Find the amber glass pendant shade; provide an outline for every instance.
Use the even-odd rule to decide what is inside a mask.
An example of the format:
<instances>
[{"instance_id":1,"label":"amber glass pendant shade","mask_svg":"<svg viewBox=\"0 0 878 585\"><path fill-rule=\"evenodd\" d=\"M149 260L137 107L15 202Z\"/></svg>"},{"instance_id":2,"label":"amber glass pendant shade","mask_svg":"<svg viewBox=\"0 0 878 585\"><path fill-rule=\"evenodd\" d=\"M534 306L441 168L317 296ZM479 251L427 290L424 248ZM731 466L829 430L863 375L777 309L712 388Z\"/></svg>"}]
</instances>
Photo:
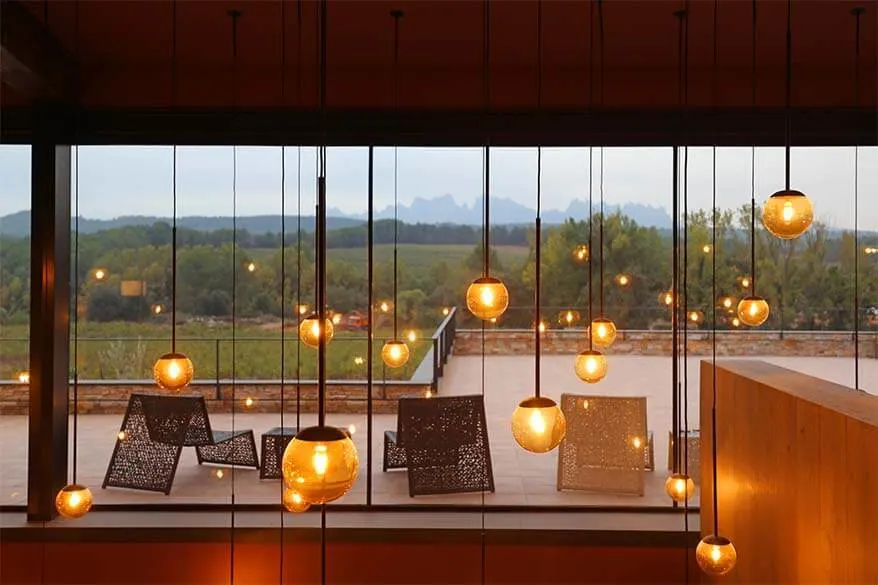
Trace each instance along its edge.
<instances>
[{"instance_id":1,"label":"amber glass pendant shade","mask_svg":"<svg viewBox=\"0 0 878 585\"><path fill-rule=\"evenodd\" d=\"M545 453L557 447L566 434L567 428L566 418L558 405L554 400L544 397L530 397L519 403L512 416L511 422L513 437L522 448L533 453Z\"/></svg>"},{"instance_id":2,"label":"amber glass pendant shade","mask_svg":"<svg viewBox=\"0 0 878 585\"><path fill-rule=\"evenodd\" d=\"M319 325L319 319L318 314L314 313L300 323L299 328L299 335L301 340L310 347L317 348L319 344L321 329ZM326 318L324 327L326 332L326 341L327 345L332 340L334 333L334 327L331 319Z\"/></svg>"},{"instance_id":3,"label":"amber glass pendant shade","mask_svg":"<svg viewBox=\"0 0 878 585\"><path fill-rule=\"evenodd\" d=\"M665 491L670 498L679 503L682 503L694 496L695 486L693 479L688 475L681 473L676 473L671 475L666 479L665 486Z\"/></svg>"},{"instance_id":4,"label":"amber glass pendant shade","mask_svg":"<svg viewBox=\"0 0 878 585\"><path fill-rule=\"evenodd\" d=\"M471 313L480 319L488 321L502 315L507 309L509 302L508 288L499 280L492 277L481 277L471 283L466 293L466 300L467 306Z\"/></svg>"},{"instance_id":5,"label":"amber glass pendant shade","mask_svg":"<svg viewBox=\"0 0 878 585\"><path fill-rule=\"evenodd\" d=\"M191 361L185 354L175 352L162 355L156 362L153 369L154 380L159 387L169 390L181 390L190 384L194 376L194 367Z\"/></svg>"},{"instance_id":6,"label":"amber glass pendant shade","mask_svg":"<svg viewBox=\"0 0 878 585\"><path fill-rule=\"evenodd\" d=\"M351 489L357 479L359 471L359 462L357 450L348 432L335 427L323 426L313 426L305 429L298 433L285 449L282 461L282 472L286 487L299 493L304 502L313 505L328 503L341 497Z\"/></svg>"},{"instance_id":7,"label":"amber glass pendant shade","mask_svg":"<svg viewBox=\"0 0 878 585\"><path fill-rule=\"evenodd\" d=\"M579 353L576 357L574 365L576 375L581 380L588 383L596 383L603 379L606 375L608 370L608 363L605 356L598 351L588 350Z\"/></svg>"},{"instance_id":8,"label":"amber glass pendant shade","mask_svg":"<svg viewBox=\"0 0 878 585\"><path fill-rule=\"evenodd\" d=\"M393 368L397 368L406 364L410 355L410 350L405 342L398 340L390 340L385 343L381 353L383 361L387 367Z\"/></svg>"},{"instance_id":9,"label":"amber glass pendant shade","mask_svg":"<svg viewBox=\"0 0 878 585\"><path fill-rule=\"evenodd\" d=\"M80 484L68 484L59 491L55 499L55 507L59 514L64 518L73 519L81 518L90 511L93 501L92 493L88 487Z\"/></svg>"},{"instance_id":10,"label":"amber glass pendant shade","mask_svg":"<svg viewBox=\"0 0 878 585\"><path fill-rule=\"evenodd\" d=\"M729 539L721 536L710 535L703 538L696 547L696 559L699 566L704 573L713 576L720 576L728 574L735 566L737 559L736 549Z\"/></svg>"},{"instance_id":11,"label":"amber glass pendant shade","mask_svg":"<svg viewBox=\"0 0 878 585\"><path fill-rule=\"evenodd\" d=\"M285 508L290 512L295 513L299 513L307 511L310 507L310 504L306 502L298 491L286 488L283 491L282 502Z\"/></svg>"},{"instance_id":12,"label":"amber glass pendant shade","mask_svg":"<svg viewBox=\"0 0 878 585\"><path fill-rule=\"evenodd\" d=\"M751 327L756 327L762 325L768 319L770 312L770 307L766 300L757 296L749 296L742 299L739 303L737 309L737 314L741 323Z\"/></svg>"},{"instance_id":13,"label":"amber glass pendant shade","mask_svg":"<svg viewBox=\"0 0 878 585\"><path fill-rule=\"evenodd\" d=\"M600 318L592 320L590 328L590 333L593 344L602 347L608 347L616 340L617 330L613 321L609 319Z\"/></svg>"},{"instance_id":14,"label":"amber glass pendant shade","mask_svg":"<svg viewBox=\"0 0 878 585\"><path fill-rule=\"evenodd\" d=\"M795 190L782 190L773 194L763 205L762 222L766 229L778 238L785 239L794 239L805 233L813 223L813 206L809 198L802 192Z\"/></svg>"}]
</instances>

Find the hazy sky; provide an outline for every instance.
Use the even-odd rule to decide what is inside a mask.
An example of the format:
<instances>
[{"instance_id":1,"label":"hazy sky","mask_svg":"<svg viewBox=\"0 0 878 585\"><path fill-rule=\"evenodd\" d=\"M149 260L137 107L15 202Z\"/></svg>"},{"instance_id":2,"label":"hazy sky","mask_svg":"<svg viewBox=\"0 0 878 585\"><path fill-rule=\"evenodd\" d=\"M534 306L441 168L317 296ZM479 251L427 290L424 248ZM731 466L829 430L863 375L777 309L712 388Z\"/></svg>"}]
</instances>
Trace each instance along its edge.
<instances>
[{"instance_id":1,"label":"hazy sky","mask_svg":"<svg viewBox=\"0 0 878 585\"><path fill-rule=\"evenodd\" d=\"M168 147L83 147L80 152L80 213L87 218L111 218L122 215L170 216L172 207L172 149ZM450 193L458 203L472 204L482 193L482 150L473 148L408 148L399 150L399 202L408 204L416 197L432 198ZM793 187L808 193L814 201L817 219L838 227L853 227L854 148L795 149L792 158ZM605 150L604 192L607 203L638 203L671 208L671 148L609 148ZM232 215L232 147L179 147L178 152L178 211L180 215ZM238 149L238 215L278 214L281 208L281 149L274 147L242 147ZM588 149L546 148L543 152L543 208L565 210L573 198L587 199ZM328 206L350 213L365 212L368 163L367 148L330 148L328 166ZM536 191L536 148L504 149L492 149L492 194L534 207ZM28 208L30 167L28 147L0 145L0 216ZM717 150L718 206L737 207L750 201L750 148L722 148ZM859 228L878 231L878 148L860 148ZM690 149L689 197L692 209L710 207L712 184L712 149ZM783 185L783 148L757 149L756 158L758 203ZM392 204L392 148L376 149L376 207ZM308 214L313 213L315 163L314 148L302 149L302 208ZM298 148L286 148L286 213L294 214L297 206ZM595 180L597 184L599 151L595 149Z\"/></svg>"}]
</instances>

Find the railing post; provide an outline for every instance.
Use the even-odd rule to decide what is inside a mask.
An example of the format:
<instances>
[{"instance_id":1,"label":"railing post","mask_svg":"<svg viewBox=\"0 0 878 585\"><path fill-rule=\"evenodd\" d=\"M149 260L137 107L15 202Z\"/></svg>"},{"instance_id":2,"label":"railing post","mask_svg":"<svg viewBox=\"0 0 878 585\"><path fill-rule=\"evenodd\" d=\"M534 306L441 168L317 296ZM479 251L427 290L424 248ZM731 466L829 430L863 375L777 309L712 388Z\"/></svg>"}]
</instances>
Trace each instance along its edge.
<instances>
[{"instance_id":1,"label":"railing post","mask_svg":"<svg viewBox=\"0 0 878 585\"><path fill-rule=\"evenodd\" d=\"M221 401L222 399L220 369L220 339L216 337L215 342L215 367L216 389L216 400Z\"/></svg>"},{"instance_id":2,"label":"railing post","mask_svg":"<svg viewBox=\"0 0 878 585\"><path fill-rule=\"evenodd\" d=\"M439 366L440 361L439 356L439 346L438 339L434 337L432 341L433 345L433 373L431 383L431 389L434 394L437 392L438 388Z\"/></svg>"}]
</instances>

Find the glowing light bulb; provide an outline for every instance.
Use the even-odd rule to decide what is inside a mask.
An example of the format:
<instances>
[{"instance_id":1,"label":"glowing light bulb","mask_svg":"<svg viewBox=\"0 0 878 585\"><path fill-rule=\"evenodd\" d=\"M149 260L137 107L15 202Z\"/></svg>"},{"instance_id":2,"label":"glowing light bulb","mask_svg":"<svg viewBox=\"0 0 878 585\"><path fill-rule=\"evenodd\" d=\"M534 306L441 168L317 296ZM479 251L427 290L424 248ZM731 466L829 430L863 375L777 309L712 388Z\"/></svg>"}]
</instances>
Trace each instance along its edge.
<instances>
[{"instance_id":1,"label":"glowing light bulb","mask_svg":"<svg viewBox=\"0 0 878 585\"><path fill-rule=\"evenodd\" d=\"M739 327L740 325L740 320L738 317L734 317L732 320L732 325L735 327Z\"/></svg>"},{"instance_id":2,"label":"glowing light bulb","mask_svg":"<svg viewBox=\"0 0 878 585\"><path fill-rule=\"evenodd\" d=\"M103 280L106 276L106 271L102 269L97 269L94 273L95 278L98 280Z\"/></svg>"},{"instance_id":3,"label":"glowing light bulb","mask_svg":"<svg viewBox=\"0 0 878 585\"><path fill-rule=\"evenodd\" d=\"M492 307L495 301L495 297L492 289L485 287L480 292L480 299L483 305L490 307Z\"/></svg>"},{"instance_id":4,"label":"glowing light bulb","mask_svg":"<svg viewBox=\"0 0 878 585\"><path fill-rule=\"evenodd\" d=\"M729 297L725 297L722 302L723 307L727 309L732 307L733 304L733 300Z\"/></svg>"},{"instance_id":5,"label":"glowing light bulb","mask_svg":"<svg viewBox=\"0 0 878 585\"><path fill-rule=\"evenodd\" d=\"M546 429L546 424L541 414L538 410L534 410L528 420L530 428L535 432L539 434L545 433Z\"/></svg>"},{"instance_id":6,"label":"glowing light bulb","mask_svg":"<svg viewBox=\"0 0 878 585\"><path fill-rule=\"evenodd\" d=\"M215 474L218 479L222 479L224 476L224 472L222 469L218 469Z\"/></svg>"},{"instance_id":7,"label":"glowing light bulb","mask_svg":"<svg viewBox=\"0 0 878 585\"><path fill-rule=\"evenodd\" d=\"M121 440L125 440L126 436L126 434L124 431L120 431L117 435L118 440L123 441Z\"/></svg>"},{"instance_id":8,"label":"glowing light bulb","mask_svg":"<svg viewBox=\"0 0 878 585\"><path fill-rule=\"evenodd\" d=\"M641 448L642 444L642 441L640 437L635 437L632 441L633 446L637 449Z\"/></svg>"},{"instance_id":9,"label":"glowing light bulb","mask_svg":"<svg viewBox=\"0 0 878 585\"><path fill-rule=\"evenodd\" d=\"M565 319L567 322L569 324L573 322L573 315L571 311L568 311L565 316Z\"/></svg>"},{"instance_id":10,"label":"glowing light bulb","mask_svg":"<svg viewBox=\"0 0 878 585\"><path fill-rule=\"evenodd\" d=\"M341 321L343 316L339 313L334 313L332 317L332 321L334 325L338 325Z\"/></svg>"},{"instance_id":11,"label":"glowing light bulb","mask_svg":"<svg viewBox=\"0 0 878 585\"><path fill-rule=\"evenodd\" d=\"M247 267L248 271L250 272L254 272L256 268L256 267L255 263L251 262L250 262Z\"/></svg>"},{"instance_id":12,"label":"glowing light bulb","mask_svg":"<svg viewBox=\"0 0 878 585\"><path fill-rule=\"evenodd\" d=\"M350 435L353 435L356 431L356 427L354 424L350 424L347 429Z\"/></svg>"},{"instance_id":13,"label":"glowing light bulb","mask_svg":"<svg viewBox=\"0 0 878 585\"><path fill-rule=\"evenodd\" d=\"M605 324L602 323L598 325L597 330L597 336L602 338L606 336L607 334L607 328Z\"/></svg>"},{"instance_id":14,"label":"glowing light bulb","mask_svg":"<svg viewBox=\"0 0 878 585\"><path fill-rule=\"evenodd\" d=\"M389 304L385 301L380 304L379 308L381 312L385 312L385 313L389 311Z\"/></svg>"},{"instance_id":15,"label":"glowing light bulb","mask_svg":"<svg viewBox=\"0 0 878 585\"><path fill-rule=\"evenodd\" d=\"M794 219L795 215L795 211L791 202L788 201L784 203L782 211L782 219L785 223L789 224ZM718 548L719 547L713 547Z\"/></svg>"},{"instance_id":16,"label":"glowing light bulb","mask_svg":"<svg viewBox=\"0 0 878 585\"><path fill-rule=\"evenodd\" d=\"M744 277L741 281L741 283L742 287L747 288L749 288L750 284L750 280L748 277Z\"/></svg>"},{"instance_id":17,"label":"glowing light bulb","mask_svg":"<svg viewBox=\"0 0 878 585\"><path fill-rule=\"evenodd\" d=\"M320 331L319 322L313 322L311 326L311 333L314 337L319 338L320 334Z\"/></svg>"},{"instance_id":18,"label":"glowing light bulb","mask_svg":"<svg viewBox=\"0 0 878 585\"><path fill-rule=\"evenodd\" d=\"M308 305L303 304L299 304L297 308L298 312L299 315L303 315L307 313L309 308Z\"/></svg>"},{"instance_id":19,"label":"glowing light bulb","mask_svg":"<svg viewBox=\"0 0 878 585\"><path fill-rule=\"evenodd\" d=\"M665 484L665 490L667 495L673 500L679 503L683 503L694 495L695 489L695 484L691 477L682 473L675 473L667 477Z\"/></svg>"},{"instance_id":20,"label":"glowing light bulb","mask_svg":"<svg viewBox=\"0 0 878 585\"><path fill-rule=\"evenodd\" d=\"M706 244L702 247L703 252L706 254L710 253L711 249L711 246Z\"/></svg>"},{"instance_id":21,"label":"glowing light bulb","mask_svg":"<svg viewBox=\"0 0 878 585\"><path fill-rule=\"evenodd\" d=\"M255 401L251 398L253 397L247 397L245 400L245 406L248 407L248 408L253 406L254 402Z\"/></svg>"},{"instance_id":22,"label":"glowing light bulb","mask_svg":"<svg viewBox=\"0 0 878 585\"><path fill-rule=\"evenodd\" d=\"M540 321L538 325L538 329L540 333L544 333L546 330L546 326L545 322Z\"/></svg>"},{"instance_id":23,"label":"glowing light bulb","mask_svg":"<svg viewBox=\"0 0 878 585\"><path fill-rule=\"evenodd\" d=\"M448 316L450 312L450 309L446 307L442 310L443 317L444 316Z\"/></svg>"},{"instance_id":24,"label":"glowing light bulb","mask_svg":"<svg viewBox=\"0 0 878 585\"><path fill-rule=\"evenodd\" d=\"M181 369L179 364L173 361L169 366L167 372L169 377L174 380L178 379L181 374Z\"/></svg>"},{"instance_id":25,"label":"glowing light bulb","mask_svg":"<svg viewBox=\"0 0 878 585\"><path fill-rule=\"evenodd\" d=\"M156 316L157 315L161 314L163 310L162 306L158 304L157 304L153 306L153 312Z\"/></svg>"},{"instance_id":26,"label":"glowing light bulb","mask_svg":"<svg viewBox=\"0 0 878 585\"><path fill-rule=\"evenodd\" d=\"M329 464L326 446L324 445L316 445L312 459L312 463L314 471L317 475L321 476L325 475Z\"/></svg>"},{"instance_id":27,"label":"glowing light bulb","mask_svg":"<svg viewBox=\"0 0 878 585\"><path fill-rule=\"evenodd\" d=\"M411 342L415 342L417 338L417 334L414 330L410 330L407 335L408 340Z\"/></svg>"},{"instance_id":28,"label":"glowing light bulb","mask_svg":"<svg viewBox=\"0 0 878 585\"><path fill-rule=\"evenodd\" d=\"M355 366L356 365L361 365L364 363L364 359L362 357L358 356L357 355L354 359Z\"/></svg>"},{"instance_id":29,"label":"glowing light bulb","mask_svg":"<svg viewBox=\"0 0 878 585\"><path fill-rule=\"evenodd\" d=\"M389 353L390 351L390 356L394 359L398 359L401 357L401 353L402 353L398 345L394 345L390 348Z\"/></svg>"},{"instance_id":30,"label":"glowing light bulb","mask_svg":"<svg viewBox=\"0 0 878 585\"><path fill-rule=\"evenodd\" d=\"M18 374L17 378L19 383L24 384L28 384L30 381L30 376L29 371L23 371Z\"/></svg>"},{"instance_id":31,"label":"glowing light bulb","mask_svg":"<svg viewBox=\"0 0 878 585\"><path fill-rule=\"evenodd\" d=\"M425 398L431 398L432 396L432 391L428 389L428 390L425 391Z\"/></svg>"}]
</instances>

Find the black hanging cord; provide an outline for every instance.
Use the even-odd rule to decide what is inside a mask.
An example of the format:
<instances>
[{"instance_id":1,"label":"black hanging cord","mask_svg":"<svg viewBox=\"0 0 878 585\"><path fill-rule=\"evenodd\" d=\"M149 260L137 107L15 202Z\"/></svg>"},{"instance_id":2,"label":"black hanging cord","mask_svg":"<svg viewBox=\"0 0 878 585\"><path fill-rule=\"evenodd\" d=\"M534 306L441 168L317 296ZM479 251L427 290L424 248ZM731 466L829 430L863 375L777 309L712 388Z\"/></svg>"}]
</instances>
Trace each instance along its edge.
<instances>
[{"instance_id":1,"label":"black hanging cord","mask_svg":"<svg viewBox=\"0 0 878 585\"><path fill-rule=\"evenodd\" d=\"M327 339L325 324L326 302L326 162L327 69L328 0L323 0L320 4L320 106L323 118L323 138L318 153L318 177L317 234L319 254L318 275L318 301L319 311L318 316L321 333L318 348L318 423L320 427L325 426L326 345ZM321 583L325 585L327 572L326 527L326 504L321 505L321 566Z\"/></svg>"},{"instance_id":2,"label":"black hanging cord","mask_svg":"<svg viewBox=\"0 0 878 585\"><path fill-rule=\"evenodd\" d=\"M716 455L717 451L716 440L716 391L717 375L716 368L717 346L717 326L716 309L714 313L712 328L712 402L711 415L712 449L713 521L714 535L719 536L718 521L718 504ZM713 148L712 181L713 249L712 266L712 298L717 299L717 218L718 214L717 205L717 150L715 144ZM718 0L714 0L714 25L713 68L714 72L713 87L713 104L717 108L718 98L717 75L718 61ZM755 30L756 0L753 0L753 64L754 68L753 103L755 108ZM755 265L751 277L751 285L755 280ZM751 220L755 214L751 214Z\"/></svg>"},{"instance_id":3,"label":"black hanging cord","mask_svg":"<svg viewBox=\"0 0 878 585\"><path fill-rule=\"evenodd\" d=\"M679 404L680 400L679 381L679 261L680 254L679 245L679 228L680 212L679 208L680 190L680 161L679 146L674 146L673 158L672 177L673 184L672 207L673 220L672 229L672 299L671 310L672 332L672 400L673 404L672 413L672 426L675 437L673 447L673 473L680 473L680 429ZM683 36L683 19L685 15L684 11L676 11L673 15L679 19L678 34L678 103L682 105Z\"/></svg>"},{"instance_id":4,"label":"black hanging cord","mask_svg":"<svg viewBox=\"0 0 878 585\"><path fill-rule=\"evenodd\" d=\"M297 297L296 308L297 319L301 319L300 308L302 304L301 290L302 260L302 209L301 205L302 195L302 147L298 144L297 149L297 278L296 293ZM297 0L297 106L302 107L302 77L301 72L302 68L301 54L302 50L302 0ZM301 382L301 341L297 341L296 346L296 430L301 429L301 394L300 390Z\"/></svg>"},{"instance_id":5,"label":"black hanging cord","mask_svg":"<svg viewBox=\"0 0 878 585\"><path fill-rule=\"evenodd\" d=\"M604 146L600 147L599 196L600 215L599 226L599 250L600 254L599 265L599 285L600 289L599 298L599 315L602 320L604 316L604 215L604 192L603 188L604 170ZM600 39L600 99L602 109L605 105L604 88L604 72L605 68L604 47L604 27L603 4L603 0L597 0L598 24Z\"/></svg>"},{"instance_id":6,"label":"black hanging cord","mask_svg":"<svg viewBox=\"0 0 878 585\"><path fill-rule=\"evenodd\" d=\"M172 280L171 284L172 322L172 342L171 349L172 353L176 353L176 320L177 262L177 144L173 145L172 179L173 201L172 230ZM177 1L173 0L172 5L172 99L172 108L176 109L178 102L178 70L177 47Z\"/></svg>"},{"instance_id":7,"label":"black hanging cord","mask_svg":"<svg viewBox=\"0 0 878 585\"><path fill-rule=\"evenodd\" d=\"M860 318L859 295L859 256L858 203L859 181L859 147L855 145L854 156L854 284L854 355L855 359L854 386L859 391L859 322ZM854 105L858 110L860 102L860 51L861 29L861 16L866 10L862 7L855 7L852 11L855 21L855 41L854 54L855 58L854 77Z\"/></svg>"},{"instance_id":8,"label":"black hanging cord","mask_svg":"<svg viewBox=\"0 0 878 585\"><path fill-rule=\"evenodd\" d=\"M398 215L398 145L394 143L393 154L394 177L393 182L394 206L393 263L393 339L398 340L398 313L397 309L398 289L398 228L399 224ZM398 117L399 103L398 89L399 83L398 77L399 59L399 26L400 20L403 16L403 10L392 10L390 14L394 20L393 75L393 105L394 111Z\"/></svg>"},{"instance_id":9,"label":"black hanging cord","mask_svg":"<svg viewBox=\"0 0 878 585\"><path fill-rule=\"evenodd\" d=\"M372 364L373 354L373 336L374 298L373 294L374 284L374 157L374 146L370 145L368 152L367 234L367 278L368 282L367 295L367 307L369 307L369 317L367 323L367 354L366 358L367 374L367 469L372 469L373 396L372 398L373 376ZM367 506L372 504L372 473L367 473L366 478L366 502Z\"/></svg>"},{"instance_id":10,"label":"black hanging cord","mask_svg":"<svg viewBox=\"0 0 878 585\"><path fill-rule=\"evenodd\" d=\"M750 258L751 267L750 288L750 296L756 296L756 280L757 276L756 257L756 225L755 221L756 209L756 188L755 155L756 148L755 145L751 149L751 207L750 230L751 243ZM756 75L757 59L757 0L752 0L752 12L751 10L752 23L751 76L751 98L752 106L755 112L757 101L757 79Z\"/></svg>"},{"instance_id":11,"label":"black hanging cord","mask_svg":"<svg viewBox=\"0 0 878 585\"><path fill-rule=\"evenodd\" d=\"M683 424L683 439L680 443L681 457L681 468L688 477L688 327L689 316L688 301L688 190L689 167L688 134L687 126L688 120L688 93L689 35L688 19L689 1L685 0L684 5L684 15L682 21L684 39L683 62L683 105L684 127L683 164L682 175L683 187L682 202L683 206L682 245L683 262L682 271L682 299L684 326L682 332L682 373L683 381L682 385L681 416Z\"/></svg>"},{"instance_id":12,"label":"black hanging cord","mask_svg":"<svg viewBox=\"0 0 878 585\"><path fill-rule=\"evenodd\" d=\"M541 257L541 204L542 146L537 145L537 179L536 202L535 239L535 275L534 308L535 354L535 396L539 399L541 388L541 342L540 321ZM537 29L538 62L537 75L537 111L541 113L542 101L542 13L543 9L542 0L538 1Z\"/></svg>"},{"instance_id":13,"label":"black hanging cord","mask_svg":"<svg viewBox=\"0 0 878 585\"><path fill-rule=\"evenodd\" d=\"M785 74L786 78L785 101L786 108L785 113L785 179L785 186L786 190L790 190L791 158L791 96L792 70L792 0L787 0L787 19L786 42L786 70Z\"/></svg>"},{"instance_id":14,"label":"black hanging cord","mask_svg":"<svg viewBox=\"0 0 878 585\"><path fill-rule=\"evenodd\" d=\"M73 360L74 364L73 373L73 437L72 460L73 469L72 478L73 483L77 484L78 440L78 417L79 413L78 402L79 371L78 348L79 339L78 334L79 266L79 181L80 173L79 156L80 146L76 143L75 158L76 175L75 180L75 215L74 224L75 228L74 255L74 312L72 321L74 342L73 347ZM75 49L78 65L79 41L79 2L75 2L74 24L75 32ZM49 27L48 14L48 1L45 7L45 23L47 32Z\"/></svg>"},{"instance_id":15,"label":"black hanging cord","mask_svg":"<svg viewBox=\"0 0 878 585\"><path fill-rule=\"evenodd\" d=\"M588 251L590 256L588 264L588 293L589 351L593 351L593 337L590 326L592 321L593 311L593 261L594 257L593 246L593 146L589 146L588 213ZM594 2L589 2L590 13L589 18L589 108L593 112L594 101Z\"/></svg>"},{"instance_id":16,"label":"black hanging cord","mask_svg":"<svg viewBox=\"0 0 878 585\"><path fill-rule=\"evenodd\" d=\"M286 277L286 148L282 143L281 150L281 234L280 242L281 250L280 305L281 334L280 357L280 425L282 434L285 427L284 415L286 359ZM281 0L281 106L286 107L286 2ZM284 507L280 506L279 554L279 582L284 583ZM283 502L285 482L281 480L280 487L281 497Z\"/></svg>"},{"instance_id":17,"label":"black hanging cord","mask_svg":"<svg viewBox=\"0 0 878 585\"><path fill-rule=\"evenodd\" d=\"M484 180L485 184L484 211L484 265L485 277L490 277L490 215L489 211L490 197L490 127L487 116L490 112L490 0L484 0L484 92L486 125L484 155Z\"/></svg>"}]
</instances>

